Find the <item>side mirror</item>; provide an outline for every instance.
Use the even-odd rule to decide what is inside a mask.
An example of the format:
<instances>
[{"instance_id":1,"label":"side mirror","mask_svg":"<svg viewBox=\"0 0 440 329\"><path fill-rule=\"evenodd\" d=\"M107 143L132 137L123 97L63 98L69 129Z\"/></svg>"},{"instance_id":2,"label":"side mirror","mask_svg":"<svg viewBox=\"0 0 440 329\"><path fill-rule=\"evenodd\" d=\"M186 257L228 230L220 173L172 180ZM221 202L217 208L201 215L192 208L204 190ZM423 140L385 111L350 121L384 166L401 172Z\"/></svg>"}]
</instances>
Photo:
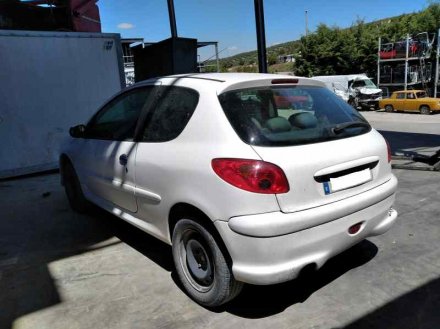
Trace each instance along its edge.
<instances>
[{"instance_id":1,"label":"side mirror","mask_svg":"<svg viewBox=\"0 0 440 329\"><path fill-rule=\"evenodd\" d=\"M69 131L70 136L74 138L84 138L86 134L86 126L82 124L75 126L70 128Z\"/></svg>"}]
</instances>

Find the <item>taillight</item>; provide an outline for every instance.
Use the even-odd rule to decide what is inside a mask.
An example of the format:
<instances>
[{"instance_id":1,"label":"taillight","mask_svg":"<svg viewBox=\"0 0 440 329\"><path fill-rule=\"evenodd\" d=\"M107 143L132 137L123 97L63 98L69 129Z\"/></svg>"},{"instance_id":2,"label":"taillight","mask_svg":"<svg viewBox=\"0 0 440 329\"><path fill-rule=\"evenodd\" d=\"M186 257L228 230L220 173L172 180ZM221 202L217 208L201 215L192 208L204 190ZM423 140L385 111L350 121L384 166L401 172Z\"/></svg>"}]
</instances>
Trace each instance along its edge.
<instances>
[{"instance_id":1,"label":"taillight","mask_svg":"<svg viewBox=\"0 0 440 329\"><path fill-rule=\"evenodd\" d=\"M388 159L388 163L392 162L391 161L392 156L391 149L389 142L385 139L385 140L387 147Z\"/></svg>"},{"instance_id":2,"label":"taillight","mask_svg":"<svg viewBox=\"0 0 440 329\"><path fill-rule=\"evenodd\" d=\"M274 194L279 194L289 192L289 185L286 177L282 169L275 165L264 161L244 159L222 158L212 159L212 167L214 171L221 179L238 188L255 193Z\"/></svg>"}]
</instances>

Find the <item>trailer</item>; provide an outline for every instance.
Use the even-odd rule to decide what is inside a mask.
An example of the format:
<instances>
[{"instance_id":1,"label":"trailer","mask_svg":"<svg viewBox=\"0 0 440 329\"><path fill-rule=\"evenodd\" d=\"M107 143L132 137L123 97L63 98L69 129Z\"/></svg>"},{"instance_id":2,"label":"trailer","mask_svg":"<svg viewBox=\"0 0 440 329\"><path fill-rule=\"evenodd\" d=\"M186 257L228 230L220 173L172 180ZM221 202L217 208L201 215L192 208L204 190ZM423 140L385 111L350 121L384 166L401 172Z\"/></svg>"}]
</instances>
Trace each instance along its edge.
<instances>
[{"instance_id":1,"label":"trailer","mask_svg":"<svg viewBox=\"0 0 440 329\"><path fill-rule=\"evenodd\" d=\"M10 177L58 168L58 152L61 141L68 133L70 127L76 124L85 122L105 100L125 86L120 39L119 34L23 31L0 30L0 138L1 142L0 153L0 178Z\"/></svg>"}]
</instances>

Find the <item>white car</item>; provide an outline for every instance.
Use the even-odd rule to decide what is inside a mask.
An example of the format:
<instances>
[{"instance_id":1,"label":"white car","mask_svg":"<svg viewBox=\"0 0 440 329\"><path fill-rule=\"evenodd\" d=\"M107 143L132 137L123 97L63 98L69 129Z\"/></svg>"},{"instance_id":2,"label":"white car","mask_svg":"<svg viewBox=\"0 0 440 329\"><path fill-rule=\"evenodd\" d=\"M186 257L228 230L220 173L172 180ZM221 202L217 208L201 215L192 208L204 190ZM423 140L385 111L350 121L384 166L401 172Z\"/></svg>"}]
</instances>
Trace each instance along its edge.
<instances>
[{"instance_id":1,"label":"white car","mask_svg":"<svg viewBox=\"0 0 440 329\"><path fill-rule=\"evenodd\" d=\"M220 305L234 298L241 290L243 283L262 285L274 284L294 279L305 266L320 268L328 259L368 237L386 232L396 220L397 212L392 208L398 179L391 172L389 147L383 137L358 113L325 87L324 83L306 78L264 74L233 74L226 73L171 76L144 81L122 91L103 106L87 124L73 127L61 151L60 164L62 179L71 207L78 211L85 211L91 202L171 245L177 274L188 293L195 301L206 306ZM273 91L281 91L285 95L302 93L308 97L307 108L277 108Z\"/></svg>"}]
</instances>

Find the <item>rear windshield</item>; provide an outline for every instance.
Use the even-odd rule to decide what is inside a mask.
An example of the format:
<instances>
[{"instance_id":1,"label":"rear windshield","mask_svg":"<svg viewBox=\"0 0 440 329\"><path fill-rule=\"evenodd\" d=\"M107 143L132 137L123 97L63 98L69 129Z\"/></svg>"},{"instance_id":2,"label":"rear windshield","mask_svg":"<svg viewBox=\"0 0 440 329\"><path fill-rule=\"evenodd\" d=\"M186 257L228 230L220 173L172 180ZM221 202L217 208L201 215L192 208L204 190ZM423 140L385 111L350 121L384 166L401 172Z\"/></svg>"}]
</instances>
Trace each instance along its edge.
<instances>
[{"instance_id":1,"label":"rear windshield","mask_svg":"<svg viewBox=\"0 0 440 329\"><path fill-rule=\"evenodd\" d=\"M241 139L248 144L259 146L287 146L321 142L355 136L369 132L371 128L365 119L354 109L327 88L314 86L277 86L275 87L264 87L235 90L224 93L219 96L220 102L229 121Z\"/></svg>"}]
</instances>

